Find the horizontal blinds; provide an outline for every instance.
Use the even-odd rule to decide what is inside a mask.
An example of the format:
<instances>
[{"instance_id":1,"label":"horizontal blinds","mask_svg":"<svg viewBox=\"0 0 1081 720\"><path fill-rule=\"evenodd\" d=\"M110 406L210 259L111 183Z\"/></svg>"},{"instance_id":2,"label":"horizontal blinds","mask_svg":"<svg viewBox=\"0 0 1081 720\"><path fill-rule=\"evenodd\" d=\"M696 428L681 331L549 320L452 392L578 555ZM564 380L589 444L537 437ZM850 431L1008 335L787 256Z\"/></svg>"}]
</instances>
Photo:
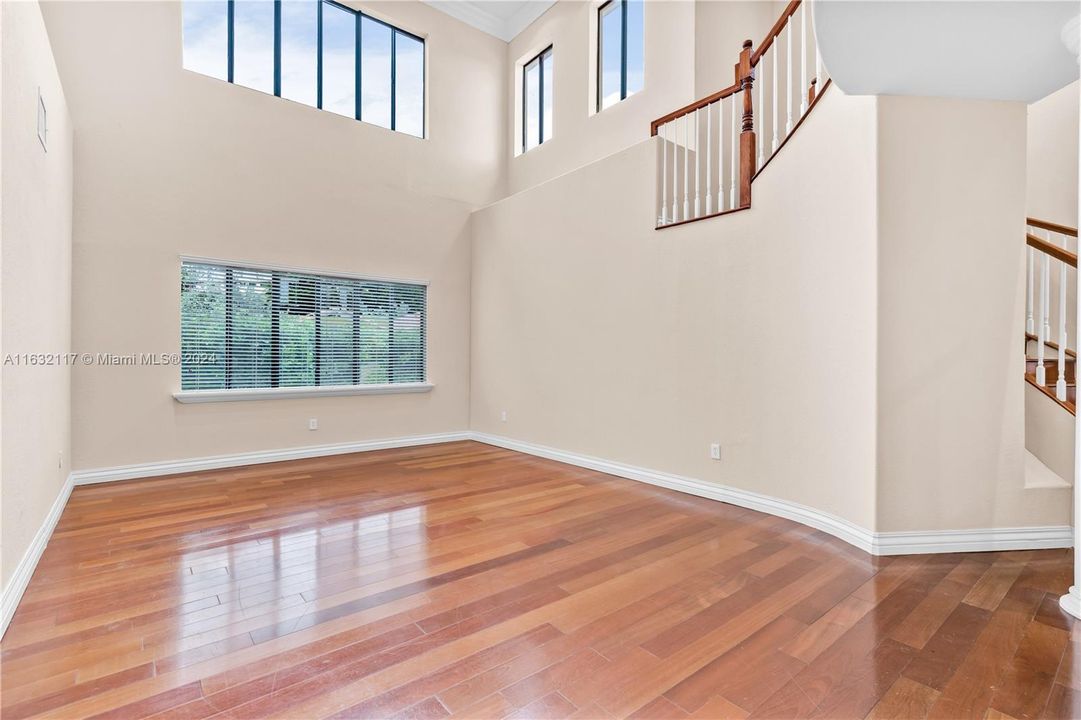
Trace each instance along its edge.
<instances>
[{"instance_id":1,"label":"horizontal blinds","mask_svg":"<svg viewBox=\"0 0 1081 720\"><path fill-rule=\"evenodd\" d=\"M425 382L426 286L416 284L343 278L315 274L186 261L182 262L181 307L182 390L329 386Z\"/></svg>"}]
</instances>

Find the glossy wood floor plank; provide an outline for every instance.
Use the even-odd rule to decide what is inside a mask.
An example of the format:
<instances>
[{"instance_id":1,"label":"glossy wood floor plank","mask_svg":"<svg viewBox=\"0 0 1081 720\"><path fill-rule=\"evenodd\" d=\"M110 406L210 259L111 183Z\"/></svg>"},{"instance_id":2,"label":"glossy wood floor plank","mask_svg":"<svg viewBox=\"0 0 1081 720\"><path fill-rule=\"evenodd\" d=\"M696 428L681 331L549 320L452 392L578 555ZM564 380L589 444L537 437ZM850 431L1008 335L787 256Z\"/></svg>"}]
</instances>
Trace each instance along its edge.
<instances>
[{"instance_id":1,"label":"glossy wood floor plank","mask_svg":"<svg viewBox=\"0 0 1081 720\"><path fill-rule=\"evenodd\" d=\"M814 529L766 515L472 442L459 442L76 488L0 648L0 713L5 718L402 718L698 718L1077 718L1081 712L1081 630L1056 604L1071 577L1069 550L874 558Z\"/></svg>"}]
</instances>

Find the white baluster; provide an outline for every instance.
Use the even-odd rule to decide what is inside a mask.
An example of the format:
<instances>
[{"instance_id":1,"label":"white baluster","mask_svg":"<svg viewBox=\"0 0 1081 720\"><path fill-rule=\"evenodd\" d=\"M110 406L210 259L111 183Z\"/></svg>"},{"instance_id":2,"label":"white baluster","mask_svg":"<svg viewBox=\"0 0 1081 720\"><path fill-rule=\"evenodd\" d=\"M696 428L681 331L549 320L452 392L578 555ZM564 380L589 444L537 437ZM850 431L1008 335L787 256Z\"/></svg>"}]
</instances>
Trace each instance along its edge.
<instances>
[{"instance_id":1,"label":"white baluster","mask_svg":"<svg viewBox=\"0 0 1081 720\"><path fill-rule=\"evenodd\" d=\"M772 104L772 143L771 152L775 153L778 148L778 121L779 115L778 92L778 73L777 38L775 38L773 44L770 49L774 52L772 62Z\"/></svg>"},{"instance_id":2,"label":"white baluster","mask_svg":"<svg viewBox=\"0 0 1081 720\"><path fill-rule=\"evenodd\" d=\"M800 96L801 100L800 109L801 118L807 109L807 94L809 86L807 75L807 64L806 60L807 50L807 14L808 2L802 2L800 7L801 17L801 32L800 53L799 57L800 63L800 76L801 80L800 89Z\"/></svg>"},{"instance_id":3,"label":"white baluster","mask_svg":"<svg viewBox=\"0 0 1081 720\"><path fill-rule=\"evenodd\" d=\"M1045 302L1043 306L1042 321L1044 328L1044 333L1045 339L1050 340L1051 336L1051 330L1049 313L1051 301L1050 298L1050 265L1045 256L1044 273L1044 277L1042 278L1043 290L1045 297ZM1045 232L1045 240L1050 243L1051 241L1050 232Z\"/></svg>"},{"instance_id":4,"label":"white baluster","mask_svg":"<svg viewBox=\"0 0 1081 720\"><path fill-rule=\"evenodd\" d=\"M1065 360L1067 344L1066 317L1066 298L1067 264L1060 261L1059 298L1059 309L1058 354L1056 392L1056 398L1061 401L1067 401L1067 387L1065 375Z\"/></svg>"},{"instance_id":5,"label":"white baluster","mask_svg":"<svg viewBox=\"0 0 1081 720\"><path fill-rule=\"evenodd\" d=\"M793 68L792 22L790 17L787 22L785 30L787 41L787 79L786 88L787 92L785 105L787 114L785 135L791 134L793 122L792 108L793 104L792 98L793 86L792 72Z\"/></svg>"},{"instance_id":6,"label":"white baluster","mask_svg":"<svg viewBox=\"0 0 1081 720\"><path fill-rule=\"evenodd\" d=\"M701 158L700 147L699 113L696 109L694 113L695 119L694 125L695 133L695 188L694 211L695 218L700 216L701 205L700 202L700 177L701 169L700 156Z\"/></svg>"},{"instance_id":7,"label":"white baluster","mask_svg":"<svg viewBox=\"0 0 1081 720\"><path fill-rule=\"evenodd\" d=\"M706 137L707 141L706 154L706 193L705 210L707 215L712 214L712 164L711 160L712 152L712 133L711 129L712 105L708 105L705 107L707 120L707 132Z\"/></svg>"},{"instance_id":8,"label":"white baluster","mask_svg":"<svg viewBox=\"0 0 1081 720\"><path fill-rule=\"evenodd\" d=\"M1035 266L1034 249L1031 247L1027 247L1027 278L1026 323L1026 334L1035 334L1034 313L1034 270Z\"/></svg>"},{"instance_id":9,"label":"white baluster","mask_svg":"<svg viewBox=\"0 0 1081 720\"><path fill-rule=\"evenodd\" d=\"M1045 353L1045 343L1047 339L1047 324L1041 320L1039 325L1038 336L1036 379L1040 386L1046 386ZM1047 310L1047 300L1046 287L1048 279L1048 256L1041 252L1041 266L1040 277L1041 281L1040 300L1040 317L1045 319Z\"/></svg>"},{"instance_id":10,"label":"white baluster","mask_svg":"<svg viewBox=\"0 0 1081 720\"><path fill-rule=\"evenodd\" d=\"M678 216L678 128L675 124L678 120L674 120L669 123L672 125L673 135L672 144L673 148L672 207L671 218L673 222L678 222Z\"/></svg>"},{"instance_id":11,"label":"white baluster","mask_svg":"<svg viewBox=\"0 0 1081 720\"><path fill-rule=\"evenodd\" d=\"M731 147L731 155L730 200L729 209L736 208L737 187L737 158L738 154L737 149L738 128L737 119L737 98L738 92L730 96L732 111L731 116L732 120L731 131L732 136Z\"/></svg>"},{"instance_id":12,"label":"white baluster","mask_svg":"<svg viewBox=\"0 0 1081 720\"><path fill-rule=\"evenodd\" d=\"M662 155L662 187L661 210L661 217L660 221L661 225L667 224L667 151L666 132L667 124L663 124L660 128L661 145Z\"/></svg>"},{"instance_id":13,"label":"white baluster","mask_svg":"<svg viewBox=\"0 0 1081 720\"><path fill-rule=\"evenodd\" d=\"M764 69L765 57L764 54L760 59L755 75L760 75L758 85L759 97L758 107L759 119L756 132L758 136L757 149L757 159L756 168L760 168L763 164L765 139L764 129L765 109L765 73Z\"/></svg>"},{"instance_id":14,"label":"white baluster","mask_svg":"<svg viewBox=\"0 0 1081 720\"><path fill-rule=\"evenodd\" d=\"M690 207L689 202L689 119L688 115L683 115L683 139L684 143L683 176L683 215L684 221L690 217L689 210Z\"/></svg>"}]
</instances>

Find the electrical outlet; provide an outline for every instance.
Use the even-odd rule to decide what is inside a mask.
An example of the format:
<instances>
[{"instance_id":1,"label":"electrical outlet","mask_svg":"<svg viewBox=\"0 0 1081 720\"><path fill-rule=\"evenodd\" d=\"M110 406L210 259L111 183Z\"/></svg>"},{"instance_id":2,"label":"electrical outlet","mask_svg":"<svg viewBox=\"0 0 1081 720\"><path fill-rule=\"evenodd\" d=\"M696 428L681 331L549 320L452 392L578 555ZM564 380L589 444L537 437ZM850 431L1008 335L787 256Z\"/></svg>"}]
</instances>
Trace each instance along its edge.
<instances>
[{"instance_id":1,"label":"electrical outlet","mask_svg":"<svg viewBox=\"0 0 1081 720\"><path fill-rule=\"evenodd\" d=\"M507 419L507 412L508 411L504 410L501 413L501 421L506 423Z\"/></svg>"},{"instance_id":2,"label":"electrical outlet","mask_svg":"<svg viewBox=\"0 0 1081 720\"><path fill-rule=\"evenodd\" d=\"M711 443L710 448L710 458L714 460L721 460L721 447L720 443Z\"/></svg>"},{"instance_id":3,"label":"electrical outlet","mask_svg":"<svg viewBox=\"0 0 1081 720\"><path fill-rule=\"evenodd\" d=\"M314 431L318 429L318 422L317 418L310 418L308 424L308 428L310 431Z\"/></svg>"}]
</instances>

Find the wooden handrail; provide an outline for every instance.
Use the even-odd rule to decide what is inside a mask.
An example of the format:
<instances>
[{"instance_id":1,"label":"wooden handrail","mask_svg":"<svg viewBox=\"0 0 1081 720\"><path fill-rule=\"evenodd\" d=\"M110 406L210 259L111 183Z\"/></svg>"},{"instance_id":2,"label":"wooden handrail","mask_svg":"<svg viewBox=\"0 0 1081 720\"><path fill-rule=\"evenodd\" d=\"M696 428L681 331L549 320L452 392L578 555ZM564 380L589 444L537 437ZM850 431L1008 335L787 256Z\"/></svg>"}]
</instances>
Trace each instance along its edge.
<instances>
[{"instance_id":1,"label":"wooden handrail","mask_svg":"<svg viewBox=\"0 0 1081 720\"><path fill-rule=\"evenodd\" d=\"M1026 220L1027 225L1062 234L1074 237L1078 237L1078 230L1071 227L1037 219L1029 216Z\"/></svg>"},{"instance_id":2,"label":"wooden handrail","mask_svg":"<svg viewBox=\"0 0 1081 720\"><path fill-rule=\"evenodd\" d=\"M1026 239L1027 245L1042 252L1075 268L1077 268L1078 255L1048 242L1031 234L1026 234Z\"/></svg>"},{"instance_id":3,"label":"wooden handrail","mask_svg":"<svg viewBox=\"0 0 1081 720\"><path fill-rule=\"evenodd\" d=\"M656 119L651 122L651 136L657 135L659 127L685 115L705 107L734 94L741 89L741 83L737 78L737 82L732 85ZM738 63L737 65L737 75L738 73Z\"/></svg>"},{"instance_id":4,"label":"wooden handrail","mask_svg":"<svg viewBox=\"0 0 1081 720\"><path fill-rule=\"evenodd\" d=\"M780 33L790 17L795 13L801 3L801 0L791 0L786 8L754 52L751 57L751 63L752 67L757 65L762 55L769 49L776 38Z\"/></svg>"}]
</instances>

